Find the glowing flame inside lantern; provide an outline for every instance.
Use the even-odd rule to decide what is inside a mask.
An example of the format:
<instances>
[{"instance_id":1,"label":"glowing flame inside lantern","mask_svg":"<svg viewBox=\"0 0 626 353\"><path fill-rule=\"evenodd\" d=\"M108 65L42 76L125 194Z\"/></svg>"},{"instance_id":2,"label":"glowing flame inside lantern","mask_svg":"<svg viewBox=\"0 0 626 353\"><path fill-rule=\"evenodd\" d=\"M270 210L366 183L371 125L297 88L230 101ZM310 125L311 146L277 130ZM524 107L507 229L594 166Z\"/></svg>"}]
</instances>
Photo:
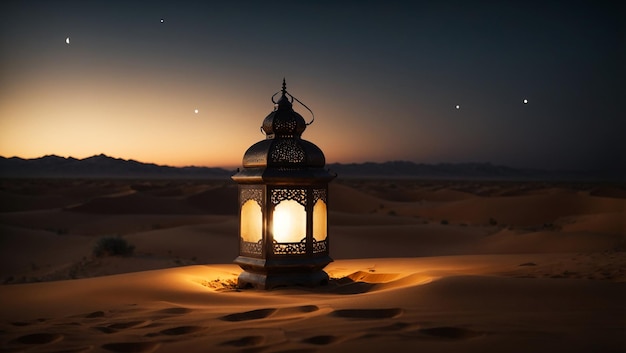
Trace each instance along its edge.
<instances>
[{"instance_id":1,"label":"glowing flame inside lantern","mask_svg":"<svg viewBox=\"0 0 626 353\"><path fill-rule=\"evenodd\" d=\"M273 214L273 237L276 242L281 243L289 243L300 242L306 235L306 212L304 206L293 200L287 200L279 203L275 208Z\"/></svg>"}]
</instances>

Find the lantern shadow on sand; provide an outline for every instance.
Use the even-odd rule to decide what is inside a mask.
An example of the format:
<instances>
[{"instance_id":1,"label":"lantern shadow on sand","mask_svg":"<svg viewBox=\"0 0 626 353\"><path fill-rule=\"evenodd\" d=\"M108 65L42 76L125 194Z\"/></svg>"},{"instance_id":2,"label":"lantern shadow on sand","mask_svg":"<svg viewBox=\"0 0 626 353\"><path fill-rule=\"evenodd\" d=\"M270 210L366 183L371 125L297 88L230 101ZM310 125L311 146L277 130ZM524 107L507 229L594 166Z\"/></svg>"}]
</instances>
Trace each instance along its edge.
<instances>
[{"instance_id":1,"label":"lantern shadow on sand","mask_svg":"<svg viewBox=\"0 0 626 353\"><path fill-rule=\"evenodd\" d=\"M275 108L265 119L261 128L267 138L252 145L244 154L242 169L232 177L239 185L240 237L239 256L233 261L244 270L238 277L238 288L252 287L263 289L293 285L314 286L328 283L328 276L322 269L333 260L329 257L329 243L327 222L328 184L336 175L325 169L325 158L323 153L316 145L301 138L302 132L313 122L306 123L303 117L294 110L292 104L295 98L287 92L284 79L282 90L272 96ZM280 92L281 98L276 102L273 98Z\"/></svg>"}]
</instances>

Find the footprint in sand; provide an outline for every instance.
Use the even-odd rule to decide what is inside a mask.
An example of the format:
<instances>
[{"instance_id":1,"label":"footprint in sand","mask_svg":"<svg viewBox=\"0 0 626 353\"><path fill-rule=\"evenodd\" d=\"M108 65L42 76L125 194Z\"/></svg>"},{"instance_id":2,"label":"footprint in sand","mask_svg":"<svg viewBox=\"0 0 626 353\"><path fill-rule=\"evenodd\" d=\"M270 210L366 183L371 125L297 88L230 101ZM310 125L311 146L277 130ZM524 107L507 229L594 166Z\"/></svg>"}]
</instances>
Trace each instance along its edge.
<instances>
[{"instance_id":1,"label":"footprint in sand","mask_svg":"<svg viewBox=\"0 0 626 353\"><path fill-rule=\"evenodd\" d=\"M402 314L402 309L398 308L388 308L386 309L346 309L336 310L332 312L332 315L338 317L356 319L376 319L393 318L398 316Z\"/></svg>"},{"instance_id":2,"label":"footprint in sand","mask_svg":"<svg viewBox=\"0 0 626 353\"><path fill-rule=\"evenodd\" d=\"M178 326L180 327L175 327L163 330L159 332L155 332L146 334L145 337L155 337L164 335L171 336L176 336L189 334L205 330L206 328L202 326Z\"/></svg>"},{"instance_id":3,"label":"footprint in sand","mask_svg":"<svg viewBox=\"0 0 626 353\"><path fill-rule=\"evenodd\" d=\"M244 347L248 347L257 346L263 343L265 340L263 336L246 336L241 338L233 340L227 341L220 344L223 346Z\"/></svg>"},{"instance_id":4,"label":"footprint in sand","mask_svg":"<svg viewBox=\"0 0 626 353\"><path fill-rule=\"evenodd\" d=\"M330 335L317 335L319 336L315 336L302 340L303 343L313 344L316 345L326 345L331 344L338 341L339 339L338 337Z\"/></svg>"},{"instance_id":5,"label":"footprint in sand","mask_svg":"<svg viewBox=\"0 0 626 353\"><path fill-rule=\"evenodd\" d=\"M9 322L9 324L15 326L19 327L28 326L35 324L42 323L48 321L48 319L44 318L40 318L38 319L27 322L28 321L21 321Z\"/></svg>"},{"instance_id":6,"label":"footprint in sand","mask_svg":"<svg viewBox=\"0 0 626 353\"><path fill-rule=\"evenodd\" d=\"M120 353L147 353L154 352L160 345L160 343L154 342L122 342L120 343L110 343L102 345L102 348L109 351Z\"/></svg>"},{"instance_id":7,"label":"footprint in sand","mask_svg":"<svg viewBox=\"0 0 626 353\"><path fill-rule=\"evenodd\" d=\"M277 309L271 308L264 309L259 309L245 312L226 315L220 318L222 321L236 322L254 320L266 318L268 317L277 311Z\"/></svg>"},{"instance_id":8,"label":"footprint in sand","mask_svg":"<svg viewBox=\"0 0 626 353\"><path fill-rule=\"evenodd\" d=\"M315 312L319 310L319 307L315 305L303 305L305 306L287 307L278 309L275 315L273 316L279 316L283 317L288 316L303 316L300 314L305 314Z\"/></svg>"},{"instance_id":9,"label":"footprint in sand","mask_svg":"<svg viewBox=\"0 0 626 353\"><path fill-rule=\"evenodd\" d=\"M245 312L226 315L220 318L221 320L226 321L234 322L254 320L263 319L271 316L283 318L294 317L298 317L302 314L310 313L318 311L319 307L315 305L305 305L303 306L289 307L277 309L271 308L259 309Z\"/></svg>"},{"instance_id":10,"label":"footprint in sand","mask_svg":"<svg viewBox=\"0 0 626 353\"><path fill-rule=\"evenodd\" d=\"M54 351L57 353L84 353L92 351L94 346L85 346L83 347L73 348L65 349L58 351Z\"/></svg>"},{"instance_id":11,"label":"footprint in sand","mask_svg":"<svg viewBox=\"0 0 626 353\"><path fill-rule=\"evenodd\" d=\"M97 311L90 313L84 316L86 318L100 318L105 316L105 312L103 311Z\"/></svg>"},{"instance_id":12,"label":"footprint in sand","mask_svg":"<svg viewBox=\"0 0 626 353\"><path fill-rule=\"evenodd\" d=\"M462 340L471 338L483 335L483 333L474 331L468 329L457 327L444 326L442 327L423 328L418 330L419 333L430 337L448 340Z\"/></svg>"},{"instance_id":13,"label":"footprint in sand","mask_svg":"<svg viewBox=\"0 0 626 353\"><path fill-rule=\"evenodd\" d=\"M24 326L28 326L32 324L28 322L11 322L11 325L20 327Z\"/></svg>"},{"instance_id":14,"label":"footprint in sand","mask_svg":"<svg viewBox=\"0 0 626 353\"><path fill-rule=\"evenodd\" d=\"M54 333L34 333L36 334L31 334L19 337L12 341L14 343L30 344L35 345L40 345L53 343L61 340L65 337L63 335Z\"/></svg>"},{"instance_id":15,"label":"footprint in sand","mask_svg":"<svg viewBox=\"0 0 626 353\"><path fill-rule=\"evenodd\" d=\"M146 326L152 322L150 321L131 321L127 322L120 322L114 323L104 326L98 326L93 328L102 332L109 334L119 332L117 331L133 328L137 328Z\"/></svg>"},{"instance_id":16,"label":"footprint in sand","mask_svg":"<svg viewBox=\"0 0 626 353\"><path fill-rule=\"evenodd\" d=\"M118 332L119 331L105 326L96 326L98 327L94 327L94 329L106 334L110 334Z\"/></svg>"},{"instance_id":17,"label":"footprint in sand","mask_svg":"<svg viewBox=\"0 0 626 353\"><path fill-rule=\"evenodd\" d=\"M183 335L193 333L204 330L205 328L206 327L198 326L179 326L181 327L176 327L167 329L160 331L160 334L173 336L171 335Z\"/></svg>"},{"instance_id":18,"label":"footprint in sand","mask_svg":"<svg viewBox=\"0 0 626 353\"><path fill-rule=\"evenodd\" d=\"M89 319L104 318L106 315L105 311L104 311L98 310L100 311L96 311L85 314L75 315L70 316L67 318L74 319Z\"/></svg>"},{"instance_id":19,"label":"footprint in sand","mask_svg":"<svg viewBox=\"0 0 626 353\"><path fill-rule=\"evenodd\" d=\"M377 332L387 332L400 331L405 329L411 326L411 324L403 322L397 322L390 325L383 326L381 327L377 327L370 329L370 331Z\"/></svg>"},{"instance_id":20,"label":"footprint in sand","mask_svg":"<svg viewBox=\"0 0 626 353\"><path fill-rule=\"evenodd\" d=\"M120 322L111 324L106 327L117 330L121 330L125 329L134 328L142 326L144 326L150 323L150 321L131 321L127 322Z\"/></svg>"}]
</instances>

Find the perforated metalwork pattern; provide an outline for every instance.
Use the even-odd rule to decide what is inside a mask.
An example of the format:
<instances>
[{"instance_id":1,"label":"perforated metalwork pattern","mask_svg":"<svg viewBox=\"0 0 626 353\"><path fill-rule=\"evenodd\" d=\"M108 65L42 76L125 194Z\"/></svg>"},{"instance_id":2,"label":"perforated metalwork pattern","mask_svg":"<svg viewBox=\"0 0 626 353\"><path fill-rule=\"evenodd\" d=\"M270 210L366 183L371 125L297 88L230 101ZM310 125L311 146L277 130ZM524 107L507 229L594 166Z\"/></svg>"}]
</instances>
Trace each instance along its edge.
<instances>
[{"instance_id":1,"label":"perforated metalwork pattern","mask_svg":"<svg viewBox=\"0 0 626 353\"><path fill-rule=\"evenodd\" d=\"M304 238L301 242L295 243L281 243L273 242L273 253L277 255L297 255L306 254L306 243Z\"/></svg>"},{"instance_id":2,"label":"perforated metalwork pattern","mask_svg":"<svg viewBox=\"0 0 626 353\"><path fill-rule=\"evenodd\" d=\"M313 204L315 204L320 199L326 203L327 203L327 196L326 189L313 189Z\"/></svg>"},{"instance_id":3,"label":"perforated metalwork pattern","mask_svg":"<svg viewBox=\"0 0 626 353\"><path fill-rule=\"evenodd\" d=\"M259 189L245 188L247 189L243 189L240 191L241 197L241 205L243 205L246 201L251 200L257 201L256 202L260 205L258 206L262 206L262 191L263 190Z\"/></svg>"},{"instance_id":4,"label":"perforated metalwork pattern","mask_svg":"<svg viewBox=\"0 0 626 353\"><path fill-rule=\"evenodd\" d=\"M292 134L294 133L297 126L296 120L292 119L287 120L285 119L274 119L274 125L273 129L274 133L283 135L288 134Z\"/></svg>"},{"instance_id":5,"label":"perforated metalwork pattern","mask_svg":"<svg viewBox=\"0 0 626 353\"><path fill-rule=\"evenodd\" d=\"M307 201L306 196L306 190L300 189L273 189L271 192L271 200L272 204L276 205L284 200L293 200L297 202L306 208Z\"/></svg>"},{"instance_id":6,"label":"perforated metalwork pattern","mask_svg":"<svg viewBox=\"0 0 626 353\"><path fill-rule=\"evenodd\" d=\"M262 255L262 241L254 242L247 242L242 240L240 243L240 252L245 254L256 255Z\"/></svg>"},{"instance_id":7,"label":"perforated metalwork pattern","mask_svg":"<svg viewBox=\"0 0 626 353\"><path fill-rule=\"evenodd\" d=\"M315 238L313 241L313 253L317 253L326 252L328 248L327 243L327 241L315 241Z\"/></svg>"},{"instance_id":8,"label":"perforated metalwork pattern","mask_svg":"<svg viewBox=\"0 0 626 353\"><path fill-rule=\"evenodd\" d=\"M273 146L270 154L270 158L273 163L295 163L293 164L303 163L305 160L305 153L302 147L293 139L279 139Z\"/></svg>"}]
</instances>

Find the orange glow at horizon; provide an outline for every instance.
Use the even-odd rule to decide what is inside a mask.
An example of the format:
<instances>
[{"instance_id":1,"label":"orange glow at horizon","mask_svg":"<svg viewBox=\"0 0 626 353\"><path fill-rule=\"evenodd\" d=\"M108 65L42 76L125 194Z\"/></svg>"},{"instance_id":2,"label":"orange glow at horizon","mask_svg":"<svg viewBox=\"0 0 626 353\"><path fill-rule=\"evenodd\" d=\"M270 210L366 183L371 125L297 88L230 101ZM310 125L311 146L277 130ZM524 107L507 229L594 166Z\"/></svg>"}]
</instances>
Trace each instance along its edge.
<instances>
[{"instance_id":1,"label":"orange glow at horizon","mask_svg":"<svg viewBox=\"0 0 626 353\"><path fill-rule=\"evenodd\" d=\"M179 167L183 166L238 167L247 148L266 137L258 131L263 119L274 108L269 98L273 92L270 86L245 98L246 93L238 95L229 95L239 87L219 87L225 93L209 87L189 87L183 82L165 85L154 84L159 78L139 75L136 83L125 85L127 81L103 72L88 78L48 74L32 84L35 79L21 81L19 85L0 98L0 112L2 128L0 132L0 155L7 157L36 158L52 154L64 157L84 158L103 153L112 157ZM387 161L391 153L400 153L402 145L385 143L390 138L360 117L369 113L355 102L351 104L339 104L329 97L312 94L303 87L296 87L292 90L315 111L317 119L303 134L303 138L316 144L324 151L328 163L337 162ZM308 114L305 109L295 104L294 109L304 115Z\"/></svg>"}]
</instances>

